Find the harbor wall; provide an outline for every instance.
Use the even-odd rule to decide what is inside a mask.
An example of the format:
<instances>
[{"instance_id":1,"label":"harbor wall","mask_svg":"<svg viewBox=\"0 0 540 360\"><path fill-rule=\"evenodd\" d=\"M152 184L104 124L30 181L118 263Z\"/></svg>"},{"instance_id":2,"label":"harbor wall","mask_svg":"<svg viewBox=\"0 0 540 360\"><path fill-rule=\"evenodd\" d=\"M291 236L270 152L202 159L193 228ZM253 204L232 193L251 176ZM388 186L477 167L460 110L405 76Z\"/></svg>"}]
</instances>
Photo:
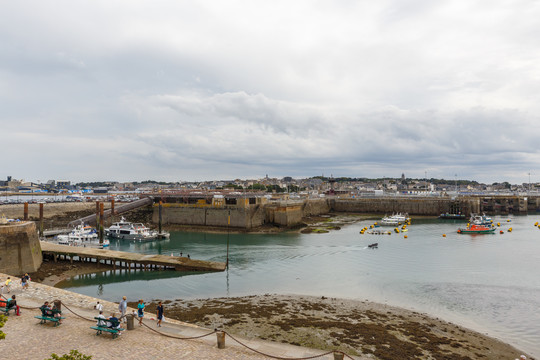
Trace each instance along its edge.
<instances>
[{"instance_id":1,"label":"harbor wall","mask_svg":"<svg viewBox=\"0 0 540 360\"><path fill-rule=\"evenodd\" d=\"M302 223L302 217L315 216L332 212L379 214L406 213L413 216L437 216L443 213L461 213L467 215L484 212L492 214L503 213L526 213L529 208L539 208L540 202L537 198L533 199L515 196L493 197L464 196L457 199L438 197L427 198L411 197L397 197L363 198L349 199L329 198L251 205L247 203L230 206L217 206L210 204L163 204L162 219L164 225L171 224L223 227L229 226L234 228L251 229L267 224L283 227L293 227ZM154 203L152 219L153 223L158 223L159 219L158 205ZM230 215L230 224L227 223Z\"/></svg>"},{"instance_id":2,"label":"harbor wall","mask_svg":"<svg viewBox=\"0 0 540 360\"><path fill-rule=\"evenodd\" d=\"M36 225L32 222L18 222L16 223L9 223L5 225L0 225L0 272L15 275L21 275L27 272L34 272L38 270L42 262L41 248L37 232Z\"/></svg>"},{"instance_id":3,"label":"harbor wall","mask_svg":"<svg viewBox=\"0 0 540 360\"><path fill-rule=\"evenodd\" d=\"M162 204L162 224L167 226L168 224L199 226L232 227L249 229L263 225L266 219L265 211L263 207L259 205L251 207L220 207L216 208L208 206L191 206L180 204ZM154 204L153 209L152 222L156 224L159 222L159 204Z\"/></svg>"}]
</instances>

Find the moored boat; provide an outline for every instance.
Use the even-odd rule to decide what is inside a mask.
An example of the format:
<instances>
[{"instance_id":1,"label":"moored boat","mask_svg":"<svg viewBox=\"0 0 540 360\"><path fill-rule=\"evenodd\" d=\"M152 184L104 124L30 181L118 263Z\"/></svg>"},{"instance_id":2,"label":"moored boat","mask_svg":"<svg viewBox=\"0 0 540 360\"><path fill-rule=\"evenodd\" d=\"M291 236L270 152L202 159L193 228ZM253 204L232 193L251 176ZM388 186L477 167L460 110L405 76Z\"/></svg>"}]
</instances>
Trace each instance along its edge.
<instances>
[{"instance_id":1,"label":"moored boat","mask_svg":"<svg viewBox=\"0 0 540 360\"><path fill-rule=\"evenodd\" d=\"M490 227L483 225L472 224L464 229L460 228L456 231L460 234L483 234L494 233L496 229L495 227Z\"/></svg>"},{"instance_id":2,"label":"moored boat","mask_svg":"<svg viewBox=\"0 0 540 360\"><path fill-rule=\"evenodd\" d=\"M396 226L409 221L410 219L407 214L398 213L390 216L386 216L382 218L380 224L384 226Z\"/></svg>"},{"instance_id":3,"label":"moored boat","mask_svg":"<svg viewBox=\"0 0 540 360\"><path fill-rule=\"evenodd\" d=\"M107 229L105 229L106 235L112 238L127 240L140 241L151 241L155 240L159 238L168 238L169 234L167 233L160 234L156 231L150 229L141 223L132 223L126 220L122 217L120 221L113 224Z\"/></svg>"},{"instance_id":4,"label":"moored boat","mask_svg":"<svg viewBox=\"0 0 540 360\"><path fill-rule=\"evenodd\" d=\"M439 219L448 219L461 220L465 220L466 218L465 214L457 213L459 214L446 213L442 213L444 214L440 214Z\"/></svg>"},{"instance_id":5,"label":"moored boat","mask_svg":"<svg viewBox=\"0 0 540 360\"><path fill-rule=\"evenodd\" d=\"M85 226L81 224L75 227L70 233L58 235L53 241L54 242L63 245L76 246L98 248L102 249L109 247L109 240L105 238L101 243L96 230L96 229L89 226Z\"/></svg>"}]
</instances>

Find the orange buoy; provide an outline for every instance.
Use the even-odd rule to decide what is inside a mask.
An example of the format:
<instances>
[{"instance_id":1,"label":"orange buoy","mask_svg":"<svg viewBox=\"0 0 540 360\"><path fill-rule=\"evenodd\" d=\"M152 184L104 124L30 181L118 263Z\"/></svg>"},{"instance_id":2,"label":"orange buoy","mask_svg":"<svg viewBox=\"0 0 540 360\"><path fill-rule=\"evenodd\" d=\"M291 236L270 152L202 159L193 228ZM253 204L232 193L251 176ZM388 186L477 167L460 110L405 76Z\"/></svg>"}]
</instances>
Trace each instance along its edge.
<instances>
[{"instance_id":1,"label":"orange buoy","mask_svg":"<svg viewBox=\"0 0 540 360\"><path fill-rule=\"evenodd\" d=\"M500 234L503 234L505 232L502 230L501 229Z\"/></svg>"},{"instance_id":2,"label":"orange buoy","mask_svg":"<svg viewBox=\"0 0 540 360\"><path fill-rule=\"evenodd\" d=\"M444 237L446 237L446 234L441 235Z\"/></svg>"}]
</instances>

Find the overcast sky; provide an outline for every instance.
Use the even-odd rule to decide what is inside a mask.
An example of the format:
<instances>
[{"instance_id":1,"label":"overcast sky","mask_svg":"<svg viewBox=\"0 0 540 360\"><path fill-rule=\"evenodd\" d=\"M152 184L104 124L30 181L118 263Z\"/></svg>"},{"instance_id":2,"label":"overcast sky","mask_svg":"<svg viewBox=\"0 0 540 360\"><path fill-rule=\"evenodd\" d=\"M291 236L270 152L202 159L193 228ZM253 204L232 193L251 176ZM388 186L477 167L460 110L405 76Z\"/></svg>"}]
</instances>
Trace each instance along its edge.
<instances>
[{"instance_id":1,"label":"overcast sky","mask_svg":"<svg viewBox=\"0 0 540 360\"><path fill-rule=\"evenodd\" d=\"M74 181L111 180L124 181L148 179L174 181L292 176L296 178L323 175L359 177L427 177L517 183L540 180L540 2L536 0L480 1L469 0L289 1L166 1L35 1L3 1L0 16L0 135L3 150L0 175L33 180L64 179Z\"/></svg>"}]
</instances>

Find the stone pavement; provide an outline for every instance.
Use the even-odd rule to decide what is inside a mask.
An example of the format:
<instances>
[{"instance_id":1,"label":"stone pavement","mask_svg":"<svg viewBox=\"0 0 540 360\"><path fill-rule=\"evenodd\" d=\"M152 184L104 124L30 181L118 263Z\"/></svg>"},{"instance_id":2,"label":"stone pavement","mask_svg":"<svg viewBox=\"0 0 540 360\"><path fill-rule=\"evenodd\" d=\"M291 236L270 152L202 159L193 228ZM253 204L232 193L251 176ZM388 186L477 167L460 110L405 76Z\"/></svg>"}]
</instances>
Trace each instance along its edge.
<instances>
[{"instance_id":1,"label":"stone pavement","mask_svg":"<svg viewBox=\"0 0 540 360\"><path fill-rule=\"evenodd\" d=\"M96 336L96 331L89 328L96 322L83 319L69 311L66 306L78 315L91 319L99 313L92 308L98 300L104 305L104 315L108 316L113 312L117 312L118 304L40 284L31 282L29 290L21 290L19 279L12 276L13 282L11 294L4 293L3 296L7 298L16 293L18 304L22 306L21 316L15 316L12 312L3 329L7 337L0 341L0 352L5 360L27 359L45 360L53 353L61 355L75 349L86 355L92 355L94 360L101 359L225 359L268 359L269 357L258 354L237 343L226 335L226 349L218 349L216 334L193 340L175 339L161 335L149 329L155 329L162 333L179 337L191 337L211 333L211 330L173 320L167 319L161 328L157 328L153 318L155 314L145 313L144 327L135 322L135 330L125 330L122 335L113 340L109 333ZM283 358L298 358L315 356L325 352L291 345L251 339L239 339L240 341L262 353ZM66 318L57 328L50 323L42 325L34 316L40 315L39 307L46 301L51 302L58 299L65 305L61 311ZM334 355L330 354L316 359L333 359ZM0 274L0 282L4 282L8 275Z\"/></svg>"}]
</instances>

